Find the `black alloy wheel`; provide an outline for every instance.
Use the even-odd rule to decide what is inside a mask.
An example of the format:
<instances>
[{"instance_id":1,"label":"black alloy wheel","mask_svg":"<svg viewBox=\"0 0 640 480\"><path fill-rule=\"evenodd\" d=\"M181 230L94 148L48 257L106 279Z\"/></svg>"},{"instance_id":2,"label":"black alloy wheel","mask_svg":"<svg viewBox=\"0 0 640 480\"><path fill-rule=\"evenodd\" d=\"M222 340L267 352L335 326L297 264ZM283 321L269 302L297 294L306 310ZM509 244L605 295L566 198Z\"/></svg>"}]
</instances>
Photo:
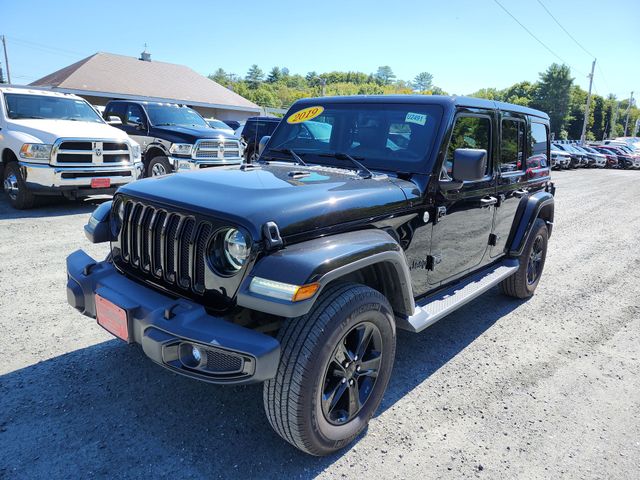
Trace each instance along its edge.
<instances>
[{"instance_id":1,"label":"black alloy wheel","mask_svg":"<svg viewBox=\"0 0 640 480\"><path fill-rule=\"evenodd\" d=\"M541 233L535 237L529 258L527 268L527 283L531 285L535 284L542 272L544 249L544 240Z\"/></svg>"},{"instance_id":2,"label":"black alloy wheel","mask_svg":"<svg viewBox=\"0 0 640 480\"><path fill-rule=\"evenodd\" d=\"M332 354L325 371L321 403L323 413L328 422L334 425L340 425L351 421L360 411L369 398L377 380L382 358L383 345L382 336L379 329L374 323L364 322L353 327L338 344Z\"/></svg>"}]
</instances>

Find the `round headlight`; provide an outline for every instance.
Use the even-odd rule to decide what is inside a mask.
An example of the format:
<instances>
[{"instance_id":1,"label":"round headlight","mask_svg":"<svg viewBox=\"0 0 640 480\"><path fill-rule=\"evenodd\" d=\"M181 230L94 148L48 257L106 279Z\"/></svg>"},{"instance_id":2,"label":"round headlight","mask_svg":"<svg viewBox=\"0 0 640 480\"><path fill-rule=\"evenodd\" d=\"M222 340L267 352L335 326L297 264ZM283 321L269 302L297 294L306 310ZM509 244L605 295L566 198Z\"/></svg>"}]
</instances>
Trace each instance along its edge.
<instances>
[{"instance_id":1,"label":"round headlight","mask_svg":"<svg viewBox=\"0 0 640 480\"><path fill-rule=\"evenodd\" d=\"M220 231L214 235L213 239L209 247L208 253L210 265L218 274L225 275L235 274L244 266L248 259L250 254L250 247L248 239L242 232L234 228L229 228Z\"/></svg>"},{"instance_id":2,"label":"round headlight","mask_svg":"<svg viewBox=\"0 0 640 480\"><path fill-rule=\"evenodd\" d=\"M119 235L124 219L124 213L125 209L123 201L118 201L115 207L112 211L110 218L111 228L113 236L116 237Z\"/></svg>"},{"instance_id":3,"label":"round headlight","mask_svg":"<svg viewBox=\"0 0 640 480\"><path fill-rule=\"evenodd\" d=\"M229 229L225 235L224 240L224 250L225 256L230 265L233 269L238 270L244 265L249 255L249 250L247 241L244 235L238 229Z\"/></svg>"}]
</instances>

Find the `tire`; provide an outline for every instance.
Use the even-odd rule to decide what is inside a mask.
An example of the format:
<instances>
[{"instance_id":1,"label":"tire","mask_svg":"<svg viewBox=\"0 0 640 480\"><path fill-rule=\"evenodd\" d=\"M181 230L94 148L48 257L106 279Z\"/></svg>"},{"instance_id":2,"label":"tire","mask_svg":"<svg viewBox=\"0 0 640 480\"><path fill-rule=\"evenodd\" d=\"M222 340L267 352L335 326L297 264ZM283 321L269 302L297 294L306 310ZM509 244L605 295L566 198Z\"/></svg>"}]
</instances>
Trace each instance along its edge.
<instances>
[{"instance_id":1,"label":"tire","mask_svg":"<svg viewBox=\"0 0 640 480\"><path fill-rule=\"evenodd\" d=\"M281 357L276 377L264 383L263 396L266 415L273 429L284 439L302 451L317 456L327 455L348 445L363 431L380 404L389 380L395 355L395 324L392 310L386 298L376 290L357 284L342 284L330 288L319 297L313 308L307 315L289 320L282 327L278 337L281 343ZM356 341L365 332L371 332L368 347L358 359ZM352 362L348 365L337 363L335 357L345 360L344 352L349 352ZM348 412L350 398L363 400L359 409L353 401L353 413ZM327 391L336 391L332 409L328 398L322 399ZM367 375L367 366L372 367L375 363L378 367L377 376Z\"/></svg>"},{"instance_id":2,"label":"tire","mask_svg":"<svg viewBox=\"0 0 640 480\"><path fill-rule=\"evenodd\" d=\"M35 202L35 196L28 189L22 177L18 163L13 161L5 165L3 177L3 187L11 205L15 208L20 210L33 208Z\"/></svg>"},{"instance_id":3,"label":"tire","mask_svg":"<svg viewBox=\"0 0 640 480\"><path fill-rule=\"evenodd\" d=\"M163 156L157 156L152 158L147 167L147 177L154 177L166 175L173 172L173 168L170 163L167 157Z\"/></svg>"},{"instance_id":4,"label":"tire","mask_svg":"<svg viewBox=\"0 0 640 480\"><path fill-rule=\"evenodd\" d=\"M503 293L509 296L522 299L531 297L534 293L542 274L545 262L548 243L548 230L544 220L537 218L532 229L524 249L518 258L520 265L519 269L512 275L500 283L500 285Z\"/></svg>"}]
</instances>

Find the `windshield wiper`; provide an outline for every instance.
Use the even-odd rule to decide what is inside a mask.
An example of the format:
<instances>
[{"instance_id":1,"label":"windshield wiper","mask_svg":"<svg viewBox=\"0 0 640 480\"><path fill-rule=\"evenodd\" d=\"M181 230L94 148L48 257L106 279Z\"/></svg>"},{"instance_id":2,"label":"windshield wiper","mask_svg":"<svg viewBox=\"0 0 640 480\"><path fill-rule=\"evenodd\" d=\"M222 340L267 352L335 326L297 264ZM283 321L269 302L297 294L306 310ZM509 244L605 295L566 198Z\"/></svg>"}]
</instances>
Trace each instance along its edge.
<instances>
[{"instance_id":1,"label":"windshield wiper","mask_svg":"<svg viewBox=\"0 0 640 480\"><path fill-rule=\"evenodd\" d=\"M308 166L306 162L300 157L301 156L291 149L287 148L280 148L276 149L270 149L267 151L271 152L282 153L290 155L296 162L304 166Z\"/></svg>"},{"instance_id":2,"label":"windshield wiper","mask_svg":"<svg viewBox=\"0 0 640 480\"><path fill-rule=\"evenodd\" d=\"M357 168L357 174L363 178L373 178L373 172L355 158L347 153L339 152L334 152L332 153L319 153L318 156L325 157L332 157L341 160L347 160L353 163Z\"/></svg>"},{"instance_id":3,"label":"windshield wiper","mask_svg":"<svg viewBox=\"0 0 640 480\"><path fill-rule=\"evenodd\" d=\"M159 124L155 124L155 126L175 126L179 124L174 123L157 123Z\"/></svg>"}]
</instances>

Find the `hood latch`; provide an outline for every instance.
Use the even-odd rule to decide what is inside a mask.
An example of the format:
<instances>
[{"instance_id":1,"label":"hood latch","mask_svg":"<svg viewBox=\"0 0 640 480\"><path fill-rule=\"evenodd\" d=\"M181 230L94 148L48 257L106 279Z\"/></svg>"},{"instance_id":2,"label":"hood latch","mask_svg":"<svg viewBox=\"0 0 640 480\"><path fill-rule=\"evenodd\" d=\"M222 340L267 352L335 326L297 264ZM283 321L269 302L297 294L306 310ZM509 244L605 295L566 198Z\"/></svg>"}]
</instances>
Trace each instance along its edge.
<instances>
[{"instance_id":1,"label":"hood latch","mask_svg":"<svg viewBox=\"0 0 640 480\"><path fill-rule=\"evenodd\" d=\"M269 221L264 224L262 228L262 232L266 243L267 250L272 250L283 246L283 241L280 234L279 229L276 223L272 221Z\"/></svg>"}]
</instances>

